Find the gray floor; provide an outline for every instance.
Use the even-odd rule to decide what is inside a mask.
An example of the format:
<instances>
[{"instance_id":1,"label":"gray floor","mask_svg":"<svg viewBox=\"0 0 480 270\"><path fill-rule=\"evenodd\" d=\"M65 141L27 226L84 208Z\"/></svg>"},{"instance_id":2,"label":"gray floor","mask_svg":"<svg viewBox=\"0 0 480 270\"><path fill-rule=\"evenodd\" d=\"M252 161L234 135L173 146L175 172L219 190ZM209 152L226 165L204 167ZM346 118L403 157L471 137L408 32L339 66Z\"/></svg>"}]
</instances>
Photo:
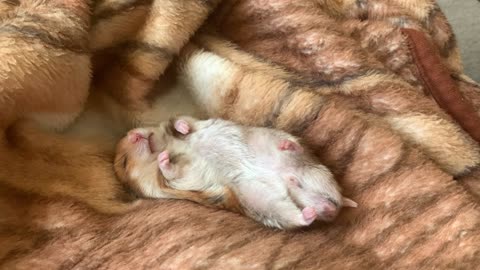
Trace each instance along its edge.
<instances>
[{"instance_id":1,"label":"gray floor","mask_svg":"<svg viewBox=\"0 0 480 270\"><path fill-rule=\"evenodd\" d=\"M439 4L449 20L456 34L460 48L465 69L465 73L478 82L480 82L480 0L437 0Z\"/></svg>"}]
</instances>

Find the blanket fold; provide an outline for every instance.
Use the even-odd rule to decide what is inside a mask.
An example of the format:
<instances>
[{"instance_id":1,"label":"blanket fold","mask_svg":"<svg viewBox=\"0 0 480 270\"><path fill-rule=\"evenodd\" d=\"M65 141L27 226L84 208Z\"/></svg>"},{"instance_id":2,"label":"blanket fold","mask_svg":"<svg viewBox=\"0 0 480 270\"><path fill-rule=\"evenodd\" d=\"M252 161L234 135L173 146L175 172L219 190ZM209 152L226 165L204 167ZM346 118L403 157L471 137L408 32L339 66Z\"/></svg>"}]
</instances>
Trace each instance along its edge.
<instances>
[{"instance_id":1,"label":"blanket fold","mask_svg":"<svg viewBox=\"0 0 480 270\"><path fill-rule=\"evenodd\" d=\"M480 117L471 103L463 97L453 79L448 71L443 65L434 48L421 32L409 29L402 29L402 31L410 39L409 42L411 49L412 56L420 73L423 80L423 85L429 95L433 97L440 107L450 114L469 135L478 142L480 142Z\"/></svg>"}]
</instances>

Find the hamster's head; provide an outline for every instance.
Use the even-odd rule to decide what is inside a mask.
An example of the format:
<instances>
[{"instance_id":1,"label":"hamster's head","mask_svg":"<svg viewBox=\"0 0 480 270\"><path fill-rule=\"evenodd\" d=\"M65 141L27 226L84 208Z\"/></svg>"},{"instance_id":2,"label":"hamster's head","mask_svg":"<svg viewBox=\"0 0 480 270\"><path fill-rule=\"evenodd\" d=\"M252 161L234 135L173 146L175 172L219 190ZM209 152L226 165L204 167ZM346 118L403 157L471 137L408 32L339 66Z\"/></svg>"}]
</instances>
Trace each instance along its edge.
<instances>
[{"instance_id":1,"label":"hamster's head","mask_svg":"<svg viewBox=\"0 0 480 270\"><path fill-rule=\"evenodd\" d=\"M116 148L116 153L114 161L114 169L116 174L120 181L137 193L137 195L144 197L158 197L162 195L159 188L157 181L160 176L157 164L157 157L159 153L168 146L170 139L168 134L163 126L152 128L139 128L129 131L126 136L119 141Z\"/></svg>"}]
</instances>

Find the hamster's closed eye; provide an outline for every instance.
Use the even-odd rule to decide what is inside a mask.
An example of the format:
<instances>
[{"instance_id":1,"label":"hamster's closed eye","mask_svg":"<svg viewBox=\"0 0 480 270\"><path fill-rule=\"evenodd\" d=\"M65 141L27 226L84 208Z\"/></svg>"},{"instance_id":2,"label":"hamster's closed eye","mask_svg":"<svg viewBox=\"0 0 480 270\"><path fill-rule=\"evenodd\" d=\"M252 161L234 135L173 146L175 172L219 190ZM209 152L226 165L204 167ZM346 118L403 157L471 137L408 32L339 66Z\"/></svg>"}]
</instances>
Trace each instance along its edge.
<instances>
[{"instance_id":1,"label":"hamster's closed eye","mask_svg":"<svg viewBox=\"0 0 480 270\"><path fill-rule=\"evenodd\" d=\"M128 161L128 156L129 155L125 154L123 159L122 166L123 169L126 169Z\"/></svg>"},{"instance_id":2,"label":"hamster's closed eye","mask_svg":"<svg viewBox=\"0 0 480 270\"><path fill-rule=\"evenodd\" d=\"M124 175L127 174L127 169L129 160L128 153L127 151L123 152L120 152L116 154L114 165L114 170L116 173L118 177L123 178Z\"/></svg>"}]
</instances>

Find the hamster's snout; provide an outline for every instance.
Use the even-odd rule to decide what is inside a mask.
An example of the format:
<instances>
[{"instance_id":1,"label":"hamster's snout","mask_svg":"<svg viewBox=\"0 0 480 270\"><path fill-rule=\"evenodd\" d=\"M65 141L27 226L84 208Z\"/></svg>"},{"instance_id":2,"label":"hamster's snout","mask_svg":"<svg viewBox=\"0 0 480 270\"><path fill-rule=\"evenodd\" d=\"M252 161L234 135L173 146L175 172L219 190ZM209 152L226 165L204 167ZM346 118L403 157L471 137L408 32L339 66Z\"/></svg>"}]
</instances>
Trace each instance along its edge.
<instances>
[{"instance_id":1,"label":"hamster's snout","mask_svg":"<svg viewBox=\"0 0 480 270\"><path fill-rule=\"evenodd\" d=\"M132 144L134 145L139 144L147 146L150 153L154 153L155 151L155 146L152 138L153 138L154 133L150 131L141 129L137 129L131 131L127 133L127 141Z\"/></svg>"},{"instance_id":2,"label":"hamster's snout","mask_svg":"<svg viewBox=\"0 0 480 270\"><path fill-rule=\"evenodd\" d=\"M154 133L150 132L141 130L133 130L129 132L128 131L127 137L129 142L134 144L139 142L143 140L148 140L148 138Z\"/></svg>"}]
</instances>

